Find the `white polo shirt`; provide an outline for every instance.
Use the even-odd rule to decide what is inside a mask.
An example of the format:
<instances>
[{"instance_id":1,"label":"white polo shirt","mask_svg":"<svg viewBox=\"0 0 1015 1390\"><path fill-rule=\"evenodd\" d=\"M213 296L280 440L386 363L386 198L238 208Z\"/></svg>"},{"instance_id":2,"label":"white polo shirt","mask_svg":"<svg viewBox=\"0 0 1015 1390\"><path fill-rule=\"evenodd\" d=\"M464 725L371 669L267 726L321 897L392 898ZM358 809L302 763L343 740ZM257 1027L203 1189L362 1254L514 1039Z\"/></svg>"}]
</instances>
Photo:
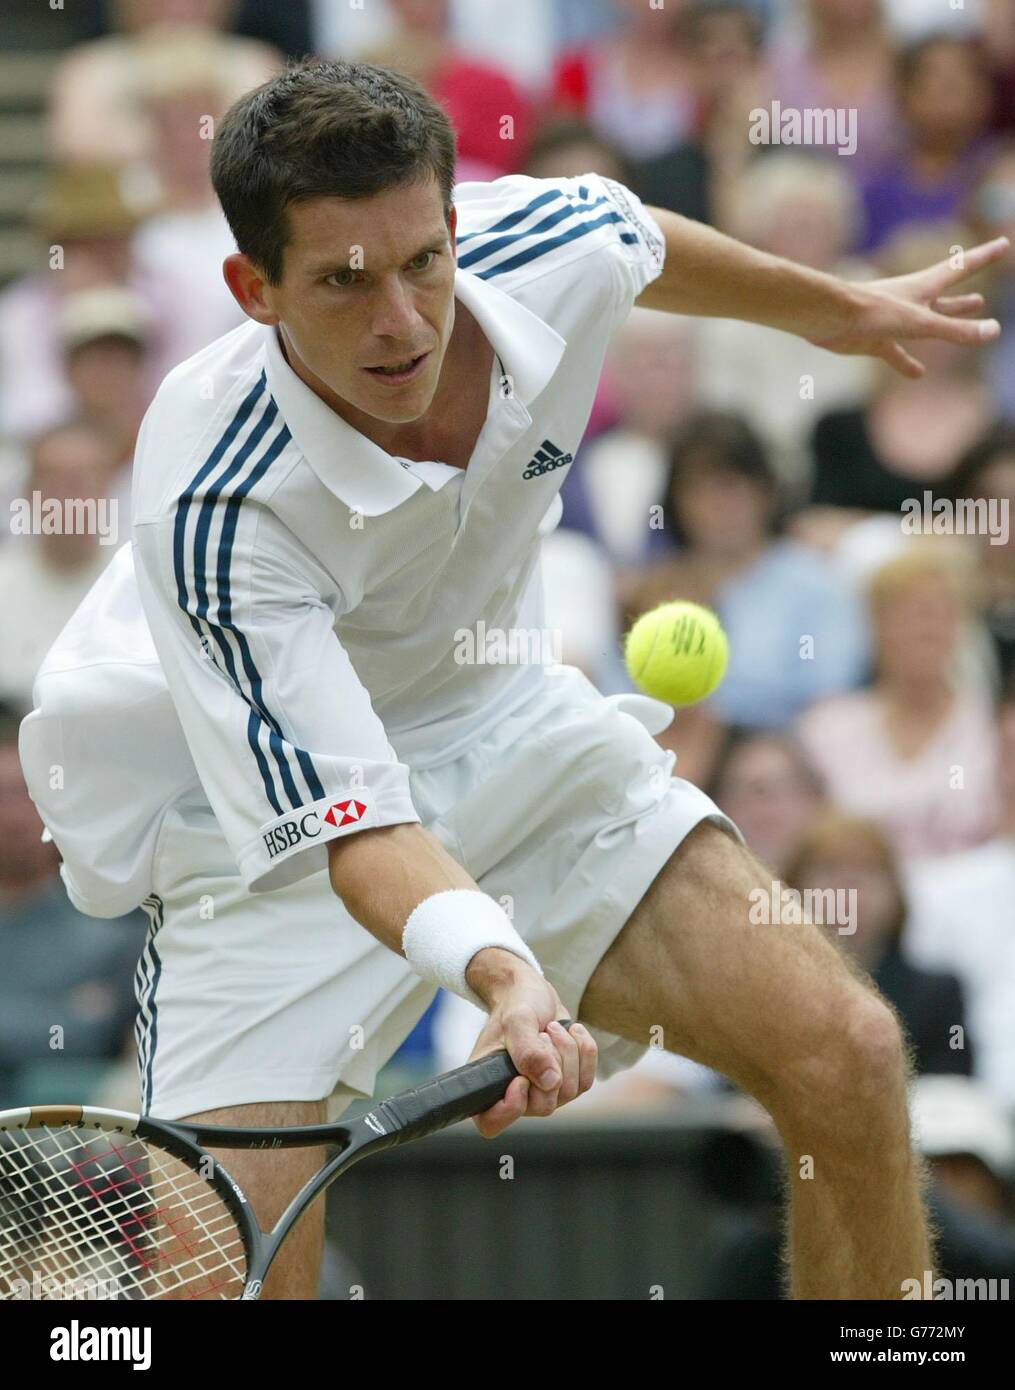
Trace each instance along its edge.
<instances>
[{"instance_id":1,"label":"white polo shirt","mask_svg":"<svg viewBox=\"0 0 1015 1390\"><path fill-rule=\"evenodd\" d=\"M632 192L593 173L578 179L536 180L521 176L458 186L459 242L455 295L473 314L495 350L487 417L467 469L391 457L332 412L287 366L274 329L250 321L170 372L144 418L134 459L131 545L122 548L52 648L35 682L35 710L22 725L21 754L30 791L63 856L63 877L75 905L96 916L121 913L147 895L150 856L165 807L199 781L250 892L275 890L327 866L326 841L364 828L417 820L408 772L454 758L548 678L553 634L545 634L538 540L560 520L559 490L587 423L608 340L664 260L661 230ZM72 761L56 794L50 769Z\"/></svg>"}]
</instances>

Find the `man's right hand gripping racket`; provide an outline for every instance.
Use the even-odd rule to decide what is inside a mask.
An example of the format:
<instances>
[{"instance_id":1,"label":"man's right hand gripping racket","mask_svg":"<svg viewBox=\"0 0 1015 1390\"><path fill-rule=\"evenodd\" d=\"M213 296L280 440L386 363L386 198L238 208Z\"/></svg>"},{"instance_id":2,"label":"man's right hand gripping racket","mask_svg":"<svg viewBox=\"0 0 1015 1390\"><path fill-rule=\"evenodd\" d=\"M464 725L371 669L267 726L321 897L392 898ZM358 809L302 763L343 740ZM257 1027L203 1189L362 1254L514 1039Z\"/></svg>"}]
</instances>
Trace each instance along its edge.
<instances>
[{"instance_id":1,"label":"man's right hand gripping racket","mask_svg":"<svg viewBox=\"0 0 1015 1390\"><path fill-rule=\"evenodd\" d=\"M278 1249L306 1207L352 1164L380 1150L419 1139L493 1106L518 1072L505 1050L477 1059L382 1102L356 1120L287 1128L238 1128L173 1122L87 1106L45 1106L0 1112L0 1299L90 1297L141 1301L167 1299L256 1299ZM337 1149L295 1196L270 1232L260 1229L246 1196L208 1149L270 1149L317 1144Z\"/></svg>"}]
</instances>

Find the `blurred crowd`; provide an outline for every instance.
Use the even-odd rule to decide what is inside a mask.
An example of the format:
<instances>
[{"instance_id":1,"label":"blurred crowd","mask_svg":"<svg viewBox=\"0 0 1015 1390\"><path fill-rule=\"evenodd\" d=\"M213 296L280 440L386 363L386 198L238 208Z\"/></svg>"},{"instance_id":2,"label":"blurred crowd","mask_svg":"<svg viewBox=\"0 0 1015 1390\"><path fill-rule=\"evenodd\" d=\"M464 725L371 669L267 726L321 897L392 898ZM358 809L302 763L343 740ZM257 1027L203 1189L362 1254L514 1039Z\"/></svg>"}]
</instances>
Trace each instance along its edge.
<instances>
[{"instance_id":1,"label":"blurred crowd","mask_svg":"<svg viewBox=\"0 0 1015 1390\"><path fill-rule=\"evenodd\" d=\"M207 177L214 123L235 97L303 54L381 61L414 73L446 107L458 128L461 180L598 173L623 181L649 204L672 208L781 256L858 280L908 273L1004 232L1015 241L1015 2L1006 0L633 0L291 0L286 6L213 0L120 0L80 6L92 29L61 56L49 89L47 179L29 214L38 236L38 266L0 291L0 501L12 520L0 536L0 934L0 1105L76 1098L135 1105L123 1060L133 1009L131 977L146 922L85 919L68 904L16 759L17 722L32 706L32 678L50 644L129 531L130 466L138 424L165 371L242 321L219 270L233 244ZM548 626L562 633L564 656L607 694L632 689L622 662L622 634L637 615L670 598L690 598L716 609L731 639L730 671L714 698L678 713L660 740L678 753L677 773L708 789L786 888L855 902L848 929L828 928L897 1008L913 1047L919 1136L945 1192L973 1225L955 1236L1014 1272L1015 1086L1015 313L1015 249L974 284L1005 331L984 350L920 343L926 374L914 381L868 359L834 356L786 334L731 320L685 319L636 309L614 339L586 436L563 487L563 521L543 545ZM640 1066L596 1088L574 1107L624 1109L731 1089L695 1063L652 1050ZM471 1050L479 1018L467 1003L441 997L407 1041L390 1072L399 1078L458 1064ZM795 143L786 112L838 112L843 139ZM93 503L96 525L78 533L46 520L46 498Z\"/></svg>"}]
</instances>

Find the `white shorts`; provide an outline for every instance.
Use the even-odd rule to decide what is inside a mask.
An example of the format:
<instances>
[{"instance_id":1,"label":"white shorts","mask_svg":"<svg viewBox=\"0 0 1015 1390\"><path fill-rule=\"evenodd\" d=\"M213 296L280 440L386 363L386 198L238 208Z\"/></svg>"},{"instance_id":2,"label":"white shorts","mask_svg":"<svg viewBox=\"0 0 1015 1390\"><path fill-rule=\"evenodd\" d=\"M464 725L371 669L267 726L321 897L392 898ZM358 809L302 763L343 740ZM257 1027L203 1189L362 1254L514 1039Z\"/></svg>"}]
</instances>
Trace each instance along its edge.
<instances>
[{"instance_id":1,"label":"white shorts","mask_svg":"<svg viewBox=\"0 0 1015 1390\"><path fill-rule=\"evenodd\" d=\"M137 1033L143 1111L169 1119L252 1102L329 1099L328 1114L334 1118L356 1097L370 1096L378 1073L428 1008L436 991L350 917L331 888L326 869L271 894L248 894L202 792L179 799L165 819L153 862L152 895L145 905L152 923L137 970ZM702 791L671 774L675 758L651 736L670 721L670 708L635 694L605 697L574 667L557 667L534 696L459 757L411 770L412 794L422 821L486 892L505 905L572 1017L597 965L675 848L702 818L739 833ZM600 1049L600 1078L635 1064L646 1048L594 1029Z\"/></svg>"}]
</instances>

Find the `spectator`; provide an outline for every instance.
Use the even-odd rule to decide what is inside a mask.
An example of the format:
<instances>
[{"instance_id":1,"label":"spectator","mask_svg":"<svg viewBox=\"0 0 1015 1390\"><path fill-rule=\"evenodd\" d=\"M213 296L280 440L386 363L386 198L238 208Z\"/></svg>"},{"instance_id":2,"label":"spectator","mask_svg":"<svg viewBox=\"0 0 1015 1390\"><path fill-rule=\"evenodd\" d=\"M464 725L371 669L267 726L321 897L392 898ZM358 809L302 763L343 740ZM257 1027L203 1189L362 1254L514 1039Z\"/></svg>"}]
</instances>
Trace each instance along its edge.
<instances>
[{"instance_id":1,"label":"spectator","mask_svg":"<svg viewBox=\"0 0 1015 1390\"><path fill-rule=\"evenodd\" d=\"M799 743L787 735L764 730L735 729L721 751L709 793L737 825L751 850L778 874L783 876L813 820L826 801L819 775Z\"/></svg>"},{"instance_id":2,"label":"spectator","mask_svg":"<svg viewBox=\"0 0 1015 1390\"><path fill-rule=\"evenodd\" d=\"M872 978L898 1012L912 1046L916 1073L971 1075L972 1057L965 1036L964 1002L959 981L952 975L929 973L907 962L904 951L908 907L897 861L888 836L875 821L830 810L813 821L786 870L785 885L800 893L814 920L829 928L834 938Z\"/></svg>"},{"instance_id":3,"label":"spectator","mask_svg":"<svg viewBox=\"0 0 1015 1390\"><path fill-rule=\"evenodd\" d=\"M236 250L235 241L212 188L209 173L209 150L216 122L225 109L228 95L219 61L218 41L204 31L179 29L138 55L138 80L143 92L141 100L152 126L154 142L151 164L159 183L160 200L134 238L134 251L141 268L171 280L175 307L165 352L174 362L181 361L247 320L224 282L222 261Z\"/></svg>"},{"instance_id":4,"label":"spectator","mask_svg":"<svg viewBox=\"0 0 1015 1390\"><path fill-rule=\"evenodd\" d=\"M782 110L840 110L857 112L857 147L847 161L854 176L880 163L897 149L896 116L892 86L892 47L880 0L804 0L805 32L773 43L764 89L764 104L779 100ZM834 155L833 146L815 146L816 152Z\"/></svg>"},{"instance_id":5,"label":"spectator","mask_svg":"<svg viewBox=\"0 0 1015 1390\"><path fill-rule=\"evenodd\" d=\"M202 29L217 46L217 62L221 75L226 105L270 78L282 64L282 54L265 43L225 32L235 12L235 0L116 0L114 10L120 32L73 47L53 74L50 104L49 144L52 156L67 162L103 161L134 166L140 176L148 174L156 136L144 105L139 75L143 68L142 55L175 37L171 31L182 27Z\"/></svg>"},{"instance_id":6,"label":"spectator","mask_svg":"<svg viewBox=\"0 0 1015 1390\"><path fill-rule=\"evenodd\" d=\"M863 181L865 228L859 244L862 251L874 251L906 224L947 222L958 216L990 151L985 139L989 123L992 98L990 75L982 51L976 43L957 38L936 35L902 51L897 64L898 95L905 128L905 148L873 169Z\"/></svg>"},{"instance_id":7,"label":"spectator","mask_svg":"<svg viewBox=\"0 0 1015 1390\"><path fill-rule=\"evenodd\" d=\"M614 427L583 447L562 491L565 527L589 530L620 567L634 568L660 552L659 532L649 529L651 508L663 491L669 469L669 440L675 429L689 416L696 404L696 378L687 323L669 314L636 308L615 334L607 354L601 389L603 401L613 419ZM584 487L588 510L587 518L576 519L577 487Z\"/></svg>"},{"instance_id":8,"label":"spectator","mask_svg":"<svg viewBox=\"0 0 1015 1390\"><path fill-rule=\"evenodd\" d=\"M88 288L67 296L59 311L58 336L63 349L65 378L71 394L70 419L97 427L107 441L110 466L115 476L106 495L116 498L121 518L129 515L130 477L135 439L151 394L147 363L152 341L152 321L147 305L135 292L119 284ZM6 482L7 504L29 491L29 449L11 444L6 461L10 472Z\"/></svg>"},{"instance_id":9,"label":"spectator","mask_svg":"<svg viewBox=\"0 0 1015 1390\"><path fill-rule=\"evenodd\" d=\"M704 401L711 408L740 413L762 435L786 495L802 499L811 487L810 435L821 413L835 409L857 411L869 394L874 368L869 358L832 355L796 336L742 321L701 318L691 323ZM846 257L860 213L854 187L841 165L796 152L778 151L755 160L737 181L734 195L728 201L730 233L762 250L806 264L819 271L857 279L867 271Z\"/></svg>"},{"instance_id":10,"label":"spectator","mask_svg":"<svg viewBox=\"0 0 1015 1390\"><path fill-rule=\"evenodd\" d=\"M984 433L992 419L992 404L982 376L982 356L976 349L939 342L921 343L918 354L926 369L919 379L902 378L885 364L876 364L872 394L863 408L832 410L818 419L812 438L814 475L810 509L795 521L795 533L814 544L831 545L845 528L872 512L898 514L906 502L941 484L953 470L956 459ZM886 274L902 274L946 255L950 244L967 244L965 234L955 228L951 233L914 234L899 243L893 256L883 267Z\"/></svg>"},{"instance_id":11,"label":"spectator","mask_svg":"<svg viewBox=\"0 0 1015 1390\"><path fill-rule=\"evenodd\" d=\"M117 1057L134 1014L132 975L142 945L145 922L142 912L102 922L82 915L70 905L58 874L58 857L52 843L41 839L43 828L27 792L19 764L17 744L18 718L11 706L0 708L0 934L4 965L0 975L0 1109L57 1099L86 1101L92 1098L79 1090L81 1076L64 1063L100 1063ZM50 1076L48 1097L29 1090L44 1069ZM62 1070L75 1078L64 1084L73 1094L59 1095L55 1083Z\"/></svg>"},{"instance_id":12,"label":"spectator","mask_svg":"<svg viewBox=\"0 0 1015 1390\"><path fill-rule=\"evenodd\" d=\"M984 693L956 680L956 667L965 625L972 621L971 582L967 570L944 538L928 537L876 569L868 585L874 640L874 681L868 689L831 698L806 711L798 723L800 737L826 783L831 800L845 811L882 820L897 851L907 860L920 855L946 854L979 845L996 831L999 809L994 774L997 744L991 707Z\"/></svg>"},{"instance_id":13,"label":"spectator","mask_svg":"<svg viewBox=\"0 0 1015 1390\"><path fill-rule=\"evenodd\" d=\"M106 165L54 169L45 192L33 210L36 228L46 249L47 267L16 280L0 294L0 431L22 441L65 420L74 410L73 390L66 376L63 348L60 338L61 306L80 289L111 284L129 287L144 301L154 324L153 348L149 371L149 390L153 393L165 372L176 362L171 357L171 329L178 316L173 282L159 266L139 266L130 239L151 204L136 197L119 169Z\"/></svg>"},{"instance_id":14,"label":"spectator","mask_svg":"<svg viewBox=\"0 0 1015 1390\"><path fill-rule=\"evenodd\" d=\"M646 203L671 209L702 222L725 226L727 190L738 183L746 161L754 152L748 137L749 91L760 70L763 32L752 6L732 0L698 2L688 11L684 33L694 91L695 121L688 137L637 164L632 185Z\"/></svg>"},{"instance_id":15,"label":"spectator","mask_svg":"<svg viewBox=\"0 0 1015 1390\"><path fill-rule=\"evenodd\" d=\"M9 597L4 616L3 660L0 664L0 697L27 713L32 707L32 683L46 652L111 557L129 522L109 496L115 449L109 438L94 426L83 422L59 426L37 439L32 450L27 496L11 522L15 532L0 548L0 591Z\"/></svg>"},{"instance_id":16,"label":"spectator","mask_svg":"<svg viewBox=\"0 0 1015 1390\"><path fill-rule=\"evenodd\" d=\"M536 126L522 172L533 178L579 177L587 172L594 172L626 184L632 183L631 167L621 153L584 121L573 117L549 115Z\"/></svg>"},{"instance_id":17,"label":"spectator","mask_svg":"<svg viewBox=\"0 0 1015 1390\"><path fill-rule=\"evenodd\" d=\"M996 653L1002 684L1015 678L1015 535L1012 528L1015 517L1015 425L997 425L975 444L961 459L950 481L951 494L957 505L982 505L986 522L976 533L983 587L982 612Z\"/></svg>"},{"instance_id":18,"label":"spectator","mask_svg":"<svg viewBox=\"0 0 1015 1390\"><path fill-rule=\"evenodd\" d=\"M1015 682L1008 687L998 712L998 755L996 769L1002 808L995 834L984 843L960 853L916 860L910 865L908 891L912 907L906 953L921 967L954 972L963 982L969 1005L969 1023L978 1061L977 1074L995 1098L1015 1115L1015 927L1012 922L1011 904L1015 899Z\"/></svg>"},{"instance_id":19,"label":"spectator","mask_svg":"<svg viewBox=\"0 0 1015 1390\"><path fill-rule=\"evenodd\" d=\"M863 677L866 661L866 637L861 607L833 575L823 558L779 534L777 483L757 434L737 416L706 412L693 418L680 430L672 446L671 467L664 508L668 534L675 547L672 557L645 573L633 594L632 608L640 613L666 600L681 596L716 608L730 640L730 662L725 680L708 704L725 723L782 729L815 699L851 688Z\"/></svg>"},{"instance_id":20,"label":"spectator","mask_svg":"<svg viewBox=\"0 0 1015 1390\"><path fill-rule=\"evenodd\" d=\"M74 418L94 425L109 438L114 468L130 468L138 430L150 398L146 361L154 327L145 302L124 286L96 286L70 297L63 306L60 321L60 337L64 348L67 378L73 396Z\"/></svg>"},{"instance_id":21,"label":"spectator","mask_svg":"<svg viewBox=\"0 0 1015 1390\"><path fill-rule=\"evenodd\" d=\"M420 80L447 111L456 129L459 181L493 178L519 170L526 156L533 115L531 99L499 68L470 59L449 40L449 0L388 0L399 27L390 41L366 53L365 60L396 68Z\"/></svg>"},{"instance_id":22,"label":"spectator","mask_svg":"<svg viewBox=\"0 0 1015 1390\"><path fill-rule=\"evenodd\" d=\"M695 94L692 63L685 48L682 25L687 0L672 0L663 8L654 8L639 0L614 0L621 26L617 32L560 55L554 75L552 96L557 108L583 116L597 131L633 159L645 159L669 149L692 133L695 117Z\"/></svg>"}]
</instances>

